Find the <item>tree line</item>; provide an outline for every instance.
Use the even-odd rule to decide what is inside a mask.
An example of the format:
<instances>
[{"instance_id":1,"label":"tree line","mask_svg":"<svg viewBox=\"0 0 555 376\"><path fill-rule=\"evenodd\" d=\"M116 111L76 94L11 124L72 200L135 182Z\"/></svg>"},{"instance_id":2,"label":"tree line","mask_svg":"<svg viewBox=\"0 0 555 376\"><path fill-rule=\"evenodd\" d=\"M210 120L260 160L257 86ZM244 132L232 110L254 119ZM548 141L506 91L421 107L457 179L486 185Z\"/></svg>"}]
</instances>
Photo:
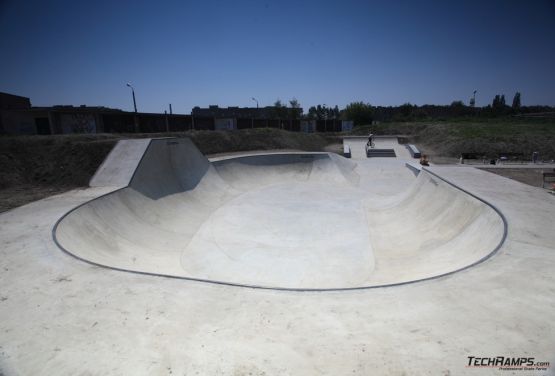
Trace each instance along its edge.
<instances>
[{"instance_id":1,"label":"tree line","mask_svg":"<svg viewBox=\"0 0 555 376\"><path fill-rule=\"evenodd\" d=\"M350 103L344 108L340 110L338 106L329 107L324 104L309 107L307 114L303 114L303 110L298 100L294 98L289 101L289 108L278 99L274 104L275 116L280 119L332 120L330 119L351 120L357 125L370 124L374 121L397 121L438 120L458 117L473 116L486 118L509 115L545 112L554 112L555 108L548 106L521 106L521 92L515 92L511 105L507 105L504 94L497 94L489 105L482 107L476 107L474 95L467 106L462 100L453 101L450 105L425 105L419 106L409 103L405 103L399 106L376 106L360 101Z\"/></svg>"}]
</instances>

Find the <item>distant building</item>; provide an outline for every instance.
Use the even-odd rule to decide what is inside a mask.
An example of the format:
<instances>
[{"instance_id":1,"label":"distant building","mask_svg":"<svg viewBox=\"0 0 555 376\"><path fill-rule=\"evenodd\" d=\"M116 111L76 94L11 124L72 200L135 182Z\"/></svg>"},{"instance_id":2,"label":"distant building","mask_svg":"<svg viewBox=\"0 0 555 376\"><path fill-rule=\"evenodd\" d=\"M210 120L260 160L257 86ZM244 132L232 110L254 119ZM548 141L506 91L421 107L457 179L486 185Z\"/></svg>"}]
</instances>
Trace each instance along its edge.
<instances>
[{"instance_id":1,"label":"distant building","mask_svg":"<svg viewBox=\"0 0 555 376\"><path fill-rule=\"evenodd\" d=\"M104 115L109 114L124 114L122 110L108 108L100 106L88 106L82 105L78 107L57 105L50 107L32 107L29 111L32 115L34 119L37 134L60 134L83 133L101 133L105 132L104 125Z\"/></svg>"},{"instance_id":2,"label":"distant building","mask_svg":"<svg viewBox=\"0 0 555 376\"><path fill-rule=\"evenodd\" d=\"M290 131L321 132L340 132L346 128L343 121L337 119L301 121L303 108L278 108L270 106L260 108L244 107L233 107L221 108L214 105L207 108L194 107L190 115L150 113L137 113L99 106L80 106L62 105L46 107L32 107L29 98L0 92L0 134L36 134L40 135L82 133L148 133L181 132L191 130L229 130L259 128L276 128Z\"/></svg>"},{"instance_id":3,"label":"distant building","mask_svg":"<svg viewBox=\"0 0 555 376\"><path fill-rule=\"evenodd\" d=\"M0 93L0 134L36 134L40 135L82 133L132 133L136 132L153 133L184 131L192 129L192 119L190 115L185 115L150 113L135 113L99 106L82 106L60 105L45 107L32 107L29 98L4 93ZM201 118L199 119L200 127L204 126ZM213 129L212 122L207 129Z\"/></svg>"},{"instance_id":4,"label":"distant building","mask_svg":"<svg viewBox=\"0 0 555 376\"><path fill-rule=\"evenodd\" d=\"M268 106L259 108L255 107L232 107L222 108L217 105L211 105L207 108L194 107L192 111L192 116L199 117L211 117L217 119L223 118L250 119L263 119L268 120L273 119L277 119L281 116L274 106ZM299 119L303 112L303 108L298 108L294 109L290 108L283 108L286 110L282 116L284 120L290 118L295 119Z\"/></svg>"},{"instance_id":5,"label":"distant building","mask_svg":"<svg viewBox=\"0 0 555 376\"><path fill-rule=\"evenodd\" d=\"M268 106L259 108L255 107L240 107L234 106L225 108L215 105L211 105L207 108L194 107L191 113L196 130L200 119L204 119L204 124L208 119L212 119L213 125L211 129L219 130L228 129L237 129L260 128L277 128L292 131L300 131L300 120L303 110L302 108L277 108L273 106Z\"/></svg>"},{"instance_id":6,"label":"distant building","mask_svg":"<svg viewBox=\"0 0 555 376\"><path fill-rule=\"evenodd\" d=\"M300 131L305 133L322 132L348 132L352 130L353 126L353 122L351 121L336 119L327 119L322 120L310 119L303 119L300 123Z\"/></svg>"},{"instance_id":7,"label":"distant building","mask_svg":"<svg viewBox=\"0 0 555 376\"><path fill-rule=\"evenodd\" d=\"M341 123L341 131L344 132L350 132L352 131L354 126L354 122L351 120L343 120Z\"/></svg>"},{"instance_id":8,"label":"distant building","mask_svg":"<svg viewBox=\"0 0 555 376\"><path fill-rule=\"evenodd\" d=\"M0 133L23 134L32 134L36 133L33 116L29 112L31 105L29 98L0 92Z\"/></svg>"},{"instance_id":9,"label":"distant building","mask_svg":"<svg viewBox=\"0 0 555 376\"><path fill-rule=\"evenodd\" d=\"M0 92L0 110L25 110L31 107L30 99L26 97L11 94Z\"/></svg>"},{"instance_id":10,"label":"distant building","mask_svg":"<svg viewBox=\"0 0 555 376\"><path fill-rule=\"evenodd\" d=\"M214 128L216 130L233 130L237 129L237 120L234 118L217 118L219 119L215 119Z\"/></svg>"},{"instance_id":11,"label":"distant building","mask_svg":"<svg viewBox=\"0 0 555 376\"><path fill-rule=\"evenodd\" d=\"M315 120L303 120L302 122L301 120L300 128L301 132L310 133L316 132L317 126L317 121Z\"/></svg>"},{"instance_id":12,"label":"distant building","mask_svg":"<svg viewBox=\"0 0 555 376\"><path fill-rule=\"evenodd\" d=\"M190 115L150 113L137 113L104 107L75 106L54 106L52 107L32 107L30 111L34 116L38 134L59 134L82 133L159 133L171 131L184 131L192 129L192 121Z\"/></svg>"}]
</instances>

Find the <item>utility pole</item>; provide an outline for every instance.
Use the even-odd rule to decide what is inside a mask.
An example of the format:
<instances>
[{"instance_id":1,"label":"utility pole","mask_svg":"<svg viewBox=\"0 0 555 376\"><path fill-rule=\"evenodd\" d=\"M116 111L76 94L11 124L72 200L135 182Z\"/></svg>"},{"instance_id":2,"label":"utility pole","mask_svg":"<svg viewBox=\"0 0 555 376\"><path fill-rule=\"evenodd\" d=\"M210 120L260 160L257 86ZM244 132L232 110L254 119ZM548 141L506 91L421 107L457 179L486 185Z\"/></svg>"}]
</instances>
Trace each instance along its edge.
<instances>
[{"instance_id":1,"label":"utility pole","mask_svg":"<svg viewBox=\"0 0 555 376\"><path fill-rule=\"evenodd\" d=\"M129 83L127 83L126 86L130 87L132 91L132 96L134 107L134 114L135 112L134 118L134 122L135 132L138 132L139 130L139 124L137 108L135 95L134 91L134 87Z\"/></svg>"},{"instance_id":2,"label":"utility pole","mask_svg":"<svg viewBox=\"0 0 555 376\"><path fill-rule=\"evenodd\" d=\"M172 105L170 102L169 107L169 112L171 116L172 114Z\"/></svg>"},{"instance_id":3,"label":"utility pole","mask_svg":"<svg viewBox=\"0 0 555 376\"><path fill-rule=\"evenodd\" d=\"M323 104L324 112L325 128L325 132L327 132L327 121L328 113L326 108L326 104Z\"/></svg>"},{"instance_id":4,"label":"utility pole","mask_svg":"<svg viewBox=\"0 0 555 376\"><path fill-rule=\"evenodd\" d=\"M256 107L258 111L259 105L258 100L256 98L252 97L251 99L256 102L257 107ZM254 128L254 114L251 119L251 128ZM257 110L256 116L257 115L259 115Z\"/></svg>"},{"instance_id":5,"label":"utility pole","mask_svg":"<svg viewBox=\"0 0 555 376\"><path fill-rule=\"evenodd\" d=\"M126 86L130 87L132 91L132 96L134 107L134 112L137 113L137 108L135 95L133 86L129 83L127 83Z\"/></svg>"}]
</instances>

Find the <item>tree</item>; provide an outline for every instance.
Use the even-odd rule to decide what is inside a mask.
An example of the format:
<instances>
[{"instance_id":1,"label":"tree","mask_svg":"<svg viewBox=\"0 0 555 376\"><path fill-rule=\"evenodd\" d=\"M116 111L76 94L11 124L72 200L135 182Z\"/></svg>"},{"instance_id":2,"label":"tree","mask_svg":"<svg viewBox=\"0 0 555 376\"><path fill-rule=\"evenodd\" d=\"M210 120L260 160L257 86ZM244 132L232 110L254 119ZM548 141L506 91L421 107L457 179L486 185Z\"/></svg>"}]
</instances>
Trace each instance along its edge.
<instances>
[{"instance_id":1,"label":"tree","mask_svg":"<svg viewBox=\"0 0 555 376\"><path fill-rule=\"evenodd\" d=\"M497 94L494 98L492 104L492 108L497 109L495 108L499 108L501 103L500 97L501 96Z\"/></svg>"},{"instance_id":2,"label":"tree","mask_svg":"<svg viewBox=\"0 0 555 376\"><path fill-rule=\"evenodd\" d=\"M317 118L317 110L315 106L311 106L308 111L307 117L313 120Z\"/></svg>"},{"instance_id":3,"label":"tree","mask_svg":"<svg viewBox=\"0 0 555 376\"><path fill-rule=\"evenodd\" d=\"M506 105L505 97L503 93L502 95L497 94L494 98L493 102L492 103L492 107L495 109L504 108Z\"/></svg>"},{"instance_id":4,"label":"tree","mask_svg":"<svg viewBox=\"0 0 555 376\"><path fill-rule=\"evenodd\" d=\"M399 105L399 110L402 116L404 117L408 117L412 114L413 110L413 107L411 103L409 102L407 102L400 106ZM415 106L416 108L416 105Z\"/></svg>"},{"instance_id":5,"label":"tree","mask_svg":"<svg viewBox=\"0 0 555 376\"><path fill-rule=\"evenodd\" d=\"M521 106L521 96L520 92L516 92L513 99L512 104L512 108L516 110L519 110Z\"/></svg>"},{"instance_id":6,"label":"tree","mask_svg":"<svg viewBox=\"0 0 555 376\"><path fill-rule=\"evenodd\" d=\"M475 107L475 97L477 90L474 90L473 93L473 95L469 102L469 106L471 107Z\"/></svg>"},{"instance_id":7,"label":"tree","mask_svg":"<svg viewBox=\"0 0 555 376\"><path fill-rule=\"evenodd\" d=\"M508 112L508 106L506 106L506 102L504 94L499 94L494 97L494 99L492 103L492 113L497 115L504 114Z\"/></svg>"},{"instance_id":8,"label":"tree","mask_svg":"<svg viewBox=\"0 0 555 376\"><path fill-rule=\"evenodd\" d=\"M290 100L289 103L291 107L291 109L295 109L298 111L293 111L295 114L300 113L298 114L302 114L302 109L300 105L300 104L296 98L294 98Z\"/></svg>"},{"instance_id":9,"label":"tree","mask_svg":"<svg viewBox=\"0 0 555 376\"><path fill-rule=\"evenodd\" d=\"M278 118L280 121L280 128L282 127L281 122L281 120L287 117L287 107L282 104L280 99L277 99L275 103L274 104L274 116Z\"/></svg>"},{"instance_id":10,"label":"tree","mask_svg":"<svg viewBox=\"0 0 555 376\"><path fill-rule=\"evenodd\" d=\"M466 107L465 106L462 100L456 100L451 103L449 112L451 116L461 116L465 114Z\"/></svg>"},{"instance_id":11,"label":"tree","mask_svg":"<svg viewBox=\"0 0 555 376\"><path fill-rule=\"evenodd\" d=\"M335 119L339 118L340 114L340 111L337 105L336 104L333 110L333 119Z\"/></svg>"},{"instance_id":12,"label":"tree","mask_svg":"<svg viewBox=\"0 0 555 376\"><path fill-rule=\"evenodd\" d=\"M324 119L325 107L321 106L322 105L317 105L316 108L316 114L317 120L321 120Z\"/></svg>"},{"instance_id":13,"label":"tree","mask_svg":"<svg viewBox=\"0 0 555 376\"><path fill-rule=\"evenodd\" d=\"M289 113L289 118L294 119L298 119L302 114L303 110L300 105L300 104L296 98L294 98L289 101L290 106Z\"/></svg>"},{"instance_id":14,"label":"tree","mask_svg":"<svg viewBox=\"0 0 555 376\"><path fill-rule=\"evenodd\" d=\"M357 125L371 124L373 119L373 108L370 104L366 104L363 102L351 102L343 111L343 116L344 120L352 120L356 126Z\"/></svg>"},{"instance_id":15,"label":"tree","mask_svg":"<svg viewBox=\"0 0 555 376\"><path fill-rule=\"evenodd\" d=\"M290 106L289 113L289 122L291 131L293 129L292 124L293 120L296 120L302 116L303 111L300 105L300 104L296 98L294 98L289 101Z\"/></svg>"},{"instance_id":16,"label":"tree","mask_svg":"<svg viewBox=\"0 0 555 376\"><path fill-rule=\"evenodd\" d=\"M311 106L308 110L307 118L315 120L336 119L340 117L340 111L337 105L333 108L318 104L317 106Z\"/></svg>"}]
</instances>

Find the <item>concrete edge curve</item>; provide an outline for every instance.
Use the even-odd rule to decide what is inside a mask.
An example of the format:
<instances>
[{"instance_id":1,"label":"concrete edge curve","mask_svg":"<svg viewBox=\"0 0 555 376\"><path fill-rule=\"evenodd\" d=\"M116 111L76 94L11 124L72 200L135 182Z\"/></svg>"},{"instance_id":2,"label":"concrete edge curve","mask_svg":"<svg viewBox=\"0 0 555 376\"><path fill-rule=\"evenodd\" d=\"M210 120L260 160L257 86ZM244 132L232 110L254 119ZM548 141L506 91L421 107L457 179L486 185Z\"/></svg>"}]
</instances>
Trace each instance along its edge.
<instances>
[{"instance_id":1,"label":"concrete edge curve","mask_svg":"<svg viewBox=\"0 0 555 376\"><path fill-rule=\"evenodd\" d=\"M170 275L166 274L131 270L97 263L83 258L71 252L62 246L58 241L56 234L57 229L60 223L70 214L74 211L85 205L128 187L129 186L121 187L82 203L71 209L64 214L57 220L52 229L52 237L54 242L59 249L68 255L76 259L95 266L117 271L150 276L192 281L227 286L266 290L297 292L323 292L346 291L365 290L392 287L413 284L438 279L466 270L484 262L494 256L502 246L507 238L508 230L508 222L501 210L491 203L466 190L426 168L423 168L423 170L459 190L467 194L485 204L494 210L499 216L503 223L503 234L497 246L488 254L473 263L452 271L430 277L396 283L377 285L336 288L295 288L266 286L234 283L222 281ZM145 151L143 158L151 144L149 141L149 145ZM133 181L134 173L130 180Z\"/></svg>"}]
</instances>

